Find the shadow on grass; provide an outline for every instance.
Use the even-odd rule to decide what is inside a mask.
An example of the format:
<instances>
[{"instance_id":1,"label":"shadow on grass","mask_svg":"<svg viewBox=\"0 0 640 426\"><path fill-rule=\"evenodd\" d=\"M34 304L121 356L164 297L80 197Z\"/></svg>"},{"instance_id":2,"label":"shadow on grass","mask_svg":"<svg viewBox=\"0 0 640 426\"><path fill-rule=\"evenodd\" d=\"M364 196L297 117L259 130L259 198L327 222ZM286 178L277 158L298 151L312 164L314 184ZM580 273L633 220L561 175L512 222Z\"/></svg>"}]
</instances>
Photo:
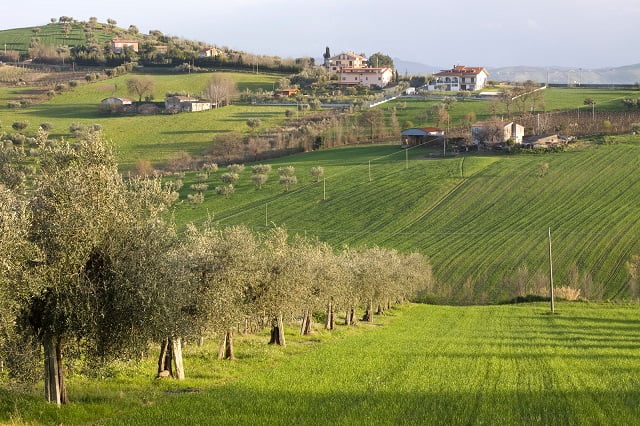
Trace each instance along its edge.
<instances>
[{"instance_id":1,"label":"shadow on grass","mask_svg":"<svg viewBox=\"0 0 640 426\"><path fill-rule=\"evenodd\" d=\"M221 130L209 129L203 129L201 130L191 130L169 131L163 131L159 134L174 135L198 134L200 134L227 133Z\"/></svg>"},{"instance_id":2,"label":"shadow on grass","mask_svg":"<svg viewBox=\"0 0 640 426\"><path fill-rule=\"evenodd\" d=\"M99 113L98 105L88 104L68 104L60 105L45 104L37 106L37 109L28 110L27 115L45 118L85 119L99 119L103 120L109 117Z\"/></svg>"},{"instance_id":3,"label":"shadow on grass","mask_svg":"<svg viewBox=\"0 0 640 426\"><path fill-rule=\"evenodd\" d=\"M498 421L505 424L586 424L603 415L612 423L623 424L628 422L635 423L640 413L637 401L640 396L640 390L615 392L611 391L522 391L502 392L489 389L477 389L481 392L389 391L374 388L383 385L372 378L371 382L360 390L346 391L338 390L327 392L293 391L300 383L292 383L289 388L267 387L263 389L251 389L238 385L226 386L203 393L179 395L163 404L138 410L133 414L111 420L108 424L212 424L255 425L334 424L382 424L386 425L409 424L444 424L449 425L466 424L494 424Z\"/></svg>"}]
</instances>

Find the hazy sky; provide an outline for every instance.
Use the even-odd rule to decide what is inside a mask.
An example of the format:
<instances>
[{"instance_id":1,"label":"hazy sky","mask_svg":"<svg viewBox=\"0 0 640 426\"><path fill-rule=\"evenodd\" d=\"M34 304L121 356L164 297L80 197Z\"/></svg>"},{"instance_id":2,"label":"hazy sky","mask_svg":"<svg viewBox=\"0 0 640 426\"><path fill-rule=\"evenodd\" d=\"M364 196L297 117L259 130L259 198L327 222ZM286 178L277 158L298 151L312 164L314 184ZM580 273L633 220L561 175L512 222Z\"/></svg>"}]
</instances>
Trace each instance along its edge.
<instances>
[{"instance_id":1,"label":"hazy sky","mask_svg":"<svg viewBox=\"0 0 640 426\"><path fill-rule=\"evenodd\" d=\"M50 18L66 15L82 21L94 15L102 22L111 17L124 29L133 23L144 33L156 28L164 33L256 53L288 57L311 56L320 58L327 45L333 54L348 50L369 55L378 51L408 61L447 66L455 64L491 67L514 65L561 66L589 68L609 67L640 63L638 44L640 40L640 0L535 0L531 1L503 0L470 1L380 0L115 0L94 2L86 0L10 0L5 2L0 19L0 29L48 24Z\"/></svg>"}]
</instances>

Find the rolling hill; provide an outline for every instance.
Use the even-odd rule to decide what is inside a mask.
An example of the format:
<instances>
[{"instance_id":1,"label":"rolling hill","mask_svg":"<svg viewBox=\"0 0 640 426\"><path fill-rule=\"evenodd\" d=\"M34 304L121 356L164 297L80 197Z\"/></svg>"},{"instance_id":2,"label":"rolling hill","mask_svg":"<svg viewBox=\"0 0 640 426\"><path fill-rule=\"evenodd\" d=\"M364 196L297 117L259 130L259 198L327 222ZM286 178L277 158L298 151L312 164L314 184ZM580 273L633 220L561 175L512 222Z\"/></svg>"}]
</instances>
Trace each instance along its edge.
<instances>
[{"instance_id":1,"label":"rolling hill","mask_svg":"<svg viewBox=\"0 0 640 426\"><path fill-rule=\"evenodd\" d=\"M625 263L632 254L640 253L640 209L634 201L640 197L640 136L618 137L614 145L589 145L565 153L540 155L474 155L443 159L435 158L422 148L412 150L406 170L405 153L396 146L359 146L297 155L273 162L273 169L287 165L295 166L300 185L286 194L273 176L262 190L256 190L250 180L250 171L244 171L231 199L222 199L211 189L205 194L205 204L196 210L184 204L175 211L178 220L200 222L206 209L221 225L244 224L260 230L272 224L284 226L291 232L316 236L338 247L344 246L377 245L396 248L406 252L418 251L430 257L440 286L434 290L444 300L457 303L480 303L504 301L518 294L538 292L547 285L548 257L547 229L552 231L556 285L580 288L582 296L595 299L628 297L630 293ZM326 169L326 182L313 183L308 169L320 165ZM549 164L549 174L540 178L539 167L542 162ZM210 188L219 185L219 175L210 177ZM369 161L371 165L371 182L369 178Z\"/></svg>"}]
</instances>

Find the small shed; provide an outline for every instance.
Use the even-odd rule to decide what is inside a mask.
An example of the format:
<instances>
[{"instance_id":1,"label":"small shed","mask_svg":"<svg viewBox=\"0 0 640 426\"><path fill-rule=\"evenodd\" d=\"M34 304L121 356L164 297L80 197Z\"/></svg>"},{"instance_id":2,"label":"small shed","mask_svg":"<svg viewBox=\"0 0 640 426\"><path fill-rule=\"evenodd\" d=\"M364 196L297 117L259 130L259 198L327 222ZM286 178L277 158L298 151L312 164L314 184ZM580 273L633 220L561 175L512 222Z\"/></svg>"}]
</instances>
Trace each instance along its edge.
<instances>
[{"instance_id":1,"label":"small shed","mask_svg":"<svg viewBox=\"0 0 640 426\"><path fill-rule=\"evenodd\" d=\"M547 134L543 135L538 135L527 137L523 142L524 147L529 147L537 149L557 145L564 143L564 141L559 138L557 134Z\"/></svg>"},{"instance_id":2,"label":"small shed","mask_svg":"<svg viewBox=\"0 0 640 426\"><path fill-rule=\"evenodd\" d=\"M301 91L300 90L296 88L284 88L286 89L281 89L277 91L274 95L275 98L285 97L289 97L297 94Z\"/></svg>"},{"instance_id":3,"label":"small shed","mask_svg":"<svg viewBox=\"0 0 640 426\"><path fill-rule=\"evenodd\" d=\"M102 99L101 103L107 105L131 105L133 104L133 100L129 98L117 97L107 97L109 98Z\"/></svg>"},{"instance_id":4,"label":"small shed","mask_svg":"<svg viewBox=\"0 0 640 426\"><path fill-rule=\"evenodd\" d=\"M444 132L442 129L434 127L430 127L426 128L410 128L402 131L401 137L402 143L402 147L406 148L410 146L415 146L438 140L444 137Z\"/></svg>"}]
</instances>

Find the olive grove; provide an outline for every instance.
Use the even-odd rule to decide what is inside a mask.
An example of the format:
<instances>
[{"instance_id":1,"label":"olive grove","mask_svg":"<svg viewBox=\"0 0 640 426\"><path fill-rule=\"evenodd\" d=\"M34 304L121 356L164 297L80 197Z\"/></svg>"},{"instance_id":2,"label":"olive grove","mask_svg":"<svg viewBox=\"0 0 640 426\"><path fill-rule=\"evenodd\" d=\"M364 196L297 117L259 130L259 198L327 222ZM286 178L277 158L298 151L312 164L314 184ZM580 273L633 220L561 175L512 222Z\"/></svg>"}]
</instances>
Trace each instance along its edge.
<instances>
[{"instance_id":1,"label":"olive grove","mask_svg":"<svg viewBox=\"0 0 640 426\"><path fill-rule=\"evenodd\" d=\"M285 325L299 320L301 334L312 332L313 313L325 316L324 328L335 329L337 311L345 312L345 324L356 324L355 310L365 306L364 320L373 321L374 306L380 315L393 303L399 303L431 285L432 275L427 259L418 254L407 255L383 248L335 250L324 242L293 235L278 227L258 234L242 226L218 228L211 222L197 228L194 224L179 232L168 218L167 209L177 198L174 185L155 179L124 179L118 171L111 147L103 141L99 132L90 132L75 144L51 141L40 145L32 167L24 167L24 156L13 147L1 146L3 163L0 173L0 360L13 379L44 379L45 400L58 404L66 404L65 365L72 361L91 367L105 365L115 360L137 359L159 348L157 377L184 378L186 373L182 355L183 342L215 338L220 342L219 359L234 359L234 332L245 333L271 327L270 343L285 346Z\"/></svg>"}]
</instances>

